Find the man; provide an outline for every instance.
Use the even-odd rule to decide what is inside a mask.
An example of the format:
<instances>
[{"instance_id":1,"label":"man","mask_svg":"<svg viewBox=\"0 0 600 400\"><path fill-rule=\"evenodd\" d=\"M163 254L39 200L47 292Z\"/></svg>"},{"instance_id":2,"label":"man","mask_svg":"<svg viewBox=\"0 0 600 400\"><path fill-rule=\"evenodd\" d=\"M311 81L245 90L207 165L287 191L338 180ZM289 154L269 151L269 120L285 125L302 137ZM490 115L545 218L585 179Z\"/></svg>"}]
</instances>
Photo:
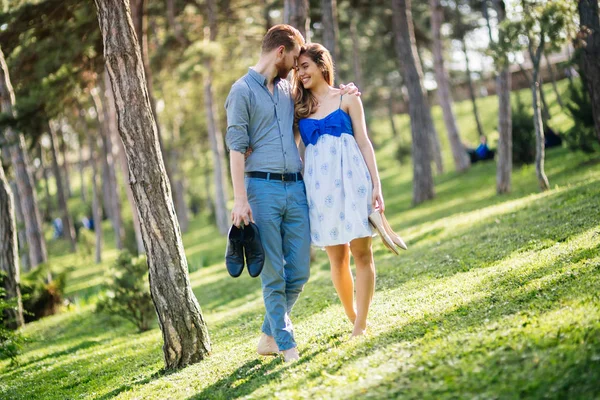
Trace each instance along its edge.
<instances>
[{"instance_id":1,"label":"man","mask_svg":"<svg viewBox=\"0 0 600 400\"><path fill-rule=\"evenodd\" d=\"M291 85L285 78L296 64L304 39L298 30L291 26L282 24L272 27L263 38L261 55L257 64L249 69L247 74L234 83L225 104L228 122L226 140L230 152L231 172L234 191L234 206L232 212L232 223L238 227L243 223L255 222L258 227L265 252L265 262L261 275L263 295L266 311L257 351L262 355L283 354L285 361L297 360L299 356L290 318L290 312L309 277L310 249L310 233L306 193L301 173L302 163L293 132L294 104ZM359 93L352 84L344 92ZM245 161L245 155L250 147L252 151Z\"/></svg>"}]
</instances>

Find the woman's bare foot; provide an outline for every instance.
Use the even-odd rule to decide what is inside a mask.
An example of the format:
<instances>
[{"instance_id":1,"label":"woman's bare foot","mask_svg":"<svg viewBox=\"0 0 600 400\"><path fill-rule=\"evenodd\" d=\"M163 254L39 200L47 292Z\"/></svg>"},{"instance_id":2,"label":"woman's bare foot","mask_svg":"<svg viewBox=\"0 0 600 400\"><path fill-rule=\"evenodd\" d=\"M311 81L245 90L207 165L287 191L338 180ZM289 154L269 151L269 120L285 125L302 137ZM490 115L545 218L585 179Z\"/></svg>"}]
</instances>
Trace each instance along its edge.
<instances>
[{"instance_id":1,"label":"woman's bare foot","mask_svg":"<svg viewBox=\"0 0 600 400\"><path fill-rule=\"evenodd\" d=\"M354 325L356 320L356 313L352 313L354 314L347 314L347 316L350 322Z\"/></svg>"}]
</instances>

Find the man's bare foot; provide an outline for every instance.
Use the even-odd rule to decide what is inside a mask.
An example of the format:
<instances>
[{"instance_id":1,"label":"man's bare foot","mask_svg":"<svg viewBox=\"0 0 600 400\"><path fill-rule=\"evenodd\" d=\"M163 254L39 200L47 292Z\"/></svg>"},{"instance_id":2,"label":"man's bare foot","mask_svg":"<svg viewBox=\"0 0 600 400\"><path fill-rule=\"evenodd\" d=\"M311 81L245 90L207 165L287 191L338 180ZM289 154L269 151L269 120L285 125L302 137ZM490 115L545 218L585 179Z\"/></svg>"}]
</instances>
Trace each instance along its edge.
<instances>
[{"instance_id":1,"label":"man's bare foot","mask_svg":"<svg viewBox=\"0 0 600 400\"><path fill-rule=\"evenodd\" d=\"M295 361L299 359L299 354L296 346L294 348L282 351L281 354L283 355L285 363Z\"/></svg>"},{"instance_id":2,"label":"man's bare foot","mask_svg":"<svg viewBox=\"0 0 600 400\"><path fill-rule=\"evenodd\" d=\"M258 343L257 350L257 354L264 356L275 356L280 353L277 345L273 337L262 333Z\"/></svg>"}]
</instances>

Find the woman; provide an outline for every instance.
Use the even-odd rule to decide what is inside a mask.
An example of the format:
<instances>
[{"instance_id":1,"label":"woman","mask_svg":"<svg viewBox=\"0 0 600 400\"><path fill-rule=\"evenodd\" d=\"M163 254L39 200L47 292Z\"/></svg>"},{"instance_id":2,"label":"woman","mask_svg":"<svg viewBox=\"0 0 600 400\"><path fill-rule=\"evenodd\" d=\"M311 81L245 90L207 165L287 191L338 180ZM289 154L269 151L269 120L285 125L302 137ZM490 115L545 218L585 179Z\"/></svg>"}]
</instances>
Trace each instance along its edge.
<instances>
[{"instance_id":1,"label":"woman","mask_svg":"<svg viewBox=\"0 0 600 400\"><path fill-rule=\"evenodd\" d=\"M352 336L363 335L366 330L368 313L375 287L375 269L371 244L372 230L368 219L373 210L384 211L384 202L373 148L367 136L364 112L360 98L356 96L340 96L339 90L332 87L334 71L330 53L321 44L313 43L308 45L301 51L298 61L298 68L294 75L295 118L300 135L306 147L304 158L304 177L308 199L311 230L311 241L313 245L325 248L330 261L332 280L347 316L354 325ZM350 252L354 258L356 267L356 309L354 305L354 285L350 264Z\"/></svg>"}]
</instances>

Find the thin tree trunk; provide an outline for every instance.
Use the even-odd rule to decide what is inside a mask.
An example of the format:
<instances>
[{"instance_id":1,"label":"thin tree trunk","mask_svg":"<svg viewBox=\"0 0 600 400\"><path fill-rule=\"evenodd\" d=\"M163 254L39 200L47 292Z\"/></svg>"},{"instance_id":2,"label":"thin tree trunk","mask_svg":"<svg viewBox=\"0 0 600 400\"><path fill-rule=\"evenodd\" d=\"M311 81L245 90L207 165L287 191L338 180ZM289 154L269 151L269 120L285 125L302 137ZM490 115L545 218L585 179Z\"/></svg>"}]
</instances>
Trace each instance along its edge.
<instances>
[{"instance_id":1,"label":"thin tree trunk","mask_svg":"<svg viewBox=\"0 0 600 400\"><path fill-rule=\"evenodd\" d=\"M176 39L182 47L186 47L189 43L185 35L182 27L180 23L176 20L175 4L175 0L166 0L167 12L167 20L171 31Z\"/></svg>"},{"instance_id":2,"label":"thin tree trunk","mask_svg":"<svg viewBox=\"0 0 600 400\"><path fill-rule=\"evenodd\" d=\"M542 105L541 110L543 122L548 120L550 116L545 98L544 91L542 91L540 86L539 96ZM526 80L527 84L530 89L532 85L532 79L524 68L522 64L519 64L520 71Z\"/></svg>"},{"instance_id":3,"label":"thin tree trunk","mask_svg":"<svg viewBox=\"0 0 600 400\"><path fill-rule=\"evenodd\" d=\"M72 197L72 190L70 180L69 168L68 164L67 155L67 148L65 139L63 133L61 132L59 143L59 149L61 154L62 160L61 170L64 178L65 188L65 193L68 199Z\"/></svg>"},{"instance_id":4,"label":"thin tree trunk","mask_svg":"<svg viewBox=\"0 0 600 400\"><path fill-rule=\"evenodd\" d=\"M25 226L27 238L27 242L29 246L31 266L32 268L47 261L47 254L45 240L43 234L42 224L38 208L37 197L29 165L30 166L23 135L18 133L12 127L7 127L4 131L5 139L9 143L8 152L10 155L18 188L21 205L25 219ZM0 97L1 101L0 108L0 112L13 116L13 110L15 99L7 65L2 51L0 47Z\"/></svg>"},{"instance_id":5,"label":"thin tree trunk","mask_svg":"<svg viewBox=\"0 0 600 400\"><path fill-rule=\"evenodd\" d=\"M555 75L553 66L550 61L548 56L547 53L544 53L544 56L547 66L551 78L551 82L558 102L561 108L564 108L564 104L561 97L560 93L557 87Z\"/></svg>"},{"instance_id":6,"label":"thin tree trunk","mask_svg":"<svg viewBox=\"0 0 600 400\"><path fill-rule=\"evenodd\" d=\"M529 51L533 66L533 73L531 89L532 93L533 115L536 138L536 156L535 158L536 174L540 188L543 191L549 189L549 183L544 170L544 160L545 156L544 139L544 132L542 115L539 104L538 97L539 93L542 89L539 84L538 79L540 61L543 51L544 43L543 39L536 51L534 52L531 41L529 45ZM541 35L543 38L543 31Z\"/></svg>"},{"instance_id":7,"label":"thin tree trunk","mask_svg":"<svg viewBox=\"0 0 600 400\"><path fill-rule=\"evenodd\" d=\"M29 260L29 248L27 242L27 236L24 228L25 224L24 221L25 219L21 207L21 200L19 196L17 184L13 179L10 183L12 193L14 198L13 205L14 205L16 222L20 265L23 272L27 272L31 270L31 264Z\"/></svg>"},{"instance_id":8,"label":"thin tree trunk","mask_svg":"<svg viewBox=\"0 0 600 400\"><path fill-rule=\"evenodd\" d=\"M16 329L24 325L23 310L19 285L20 281L20 277L17 238L17 233L13 203L14 202L10 186L7 181L2 164L2 158L0 155L0 271L4 272L4 276L0 278L3 284L5 291L5 297L7 300L16 299L17 303L16 309L10 308L6 310L4 317L6 326L10 329Z\"/></svg>"},{"instance_id":9,"label":"thin tree trunk","mask_svg":"<svg viewBox=\"0 0 600 400\"><path fill-rule=\"evenodd\" d=\"M102 180L103 178L103 190L104 208L111 221L113 229L115 233L115 247L120 250L123 249L124 231L121 209L121 204L116 176L113 145L112 140L112 130L117 127L111 127L111 113L106 103L111 97L106 92L110 83L105 75L104 86L104 90L99 90L105 95L102 97L95 91L92 95L99 121L102 144L101 158L103 167Z\"/></svg>"},{"instance_id":10,"label":"thin tree trunk","mask_svg":"<svg viewBox=\"0 0 600 400\"><path fill-rule=\"evenodd\" d=\"M394 138L398 138L399 133L396 127L395 121L394 119L395 115L394 110L394 102L393 95L394 91L390 89L390 93L388 99L388 114L390 122L390 125L392 132Z\"/></svg>"},{"instance_id":11,"label":"thin tree trunk","mask_svg":"<svg viewBox=\"0 0 600 400\"><path fill-rule=\"evenodd\" d=\"M478 132L480 137L485 135L483 129L480 119L476 100L476 96L474 86L472 80L468 53L464 36L461 40L462 47L465 57L465 62L466 74L470 98L472 103L473 111L474 116Z\"/></svg>"},{"instance_id":12,"label":"thin tree trunk","mask_svg":"<svg viewBox=\"0 0 600 400\"><path fill-rule=\"evenodd\" d=\"M270 11L272 10L272 3L268 0L263 0L263 14L265 22L265 31L267 31L274 25L272 19L270 15Z\"/></svg>"},{"instance_id":13,"label":"thin tree trunk","mask_svg":"<svg viewBox=\"0 0 600 400\"><path fill-rule=\"evenodd\" d=\"M100 204L100 199L98 187L98 150L97 137L88 133L90 152L90 162L92 166L92 180L91 184L92 188L92 217L94 222L95 242L95 263L98 264L102 262L102 249L103 245L102 222L102 210Z\"/></svg>"},{"instance_id":14,"label":"thin tree trunk","mask_svg":"<svg viewBox=\"0 0 600 400\"><path fill-rule=\"evenodd\" d=\"M578 8L579 12L581 26L589 29L589 34L585 40L586 44L582 50L582 55L580 58L580 67L585 79L585 85L587 88L592 105L594 125L596 134L600 143L600 29L599 6L597 0L579 0Z\"/></svg>"},{"instance_id":15,"label":"thin tree trunk","mask_svg":"<svg viewBox=\"0 0 600 400\"><path fill-rule=\"evenodd\" d=\"M336 7L336 0L321 0L321 4L323 33L323 44L330 52L332 56L334 64L339 60L337 41L338 35L338 25Z\"/></svg>"},{"instance_id":16,"label":"thin tree trunk","mask_svg":"<svg viewBox=\"0 0 600 400\"><path fill-rule=\"evenodd\" d=\"M299 30L305 39L307 43L311 41L309 36L310 28L309 3L308 0L284 0L284 23L291 25Z\"/></svg>"},{"instance_id":17,"label":"thin tree trunk","mask_svg":"<svg viewBox=\"0 0 600 400\"><path fill-rule=\"evenodd\" d=\"M507 193L511 191L512 159L512 113L510 101L511 81L511 75L505 63L496 63L499 71L496 81L497 91L499 102L498 124L499 136L497 154L496 188L498 194ZM505 5L503 0L494 0L494 5L498 18L498 24L505 20ZM500 40L503 41L504 37L500 36Z\"/></svg>"},{"instance_id":18,"label":"thin tree trunk","mask_svg":"<svg viewBox=\"0 0 600 400\"><path fill-rule=\"evenodd\" d=\"M45 200L44 198L45 206L45 220L50 220L52 213L52 198L50 194L49 185L49 175L48 168L44 160L44 155L40 145L40 168L42 168L45 190Z\"/></svg>"},{"instance_id":19,"label":"thin tree trunk","mask_svg":"<svg viewBox=\"0 0 600 400\"><path fill-rule=\"evenodd\" d=\"M83 138L78 134L78 159L79 157L78 163L80 183L81 199L84 203L87 201L86 191L86 186L84 174L85 164L83 156Z\"/></svg>"},{"instance_id":20,"label":"thin tree trunk","mask_svg":"<svg viewBox=\"0 0 600 400\"><path fill-rule=\"evenodd\" d=\"M62 212L62 218L63 230L70 245L70 249L73 254L77 250L75 232L73 222L68 210L66 194L61 175L61 169L58 162L57 137L55 130L48 121L48 132L51 146L53 170L57 189L57 195L59 207Z\"/></svg>"},{"instance_id":21,"label":"thin tree trunk","mask_svg":"<svg viewBox=\"0 0 600 400\"><path fill-rule=\"evenodd\" d=\"M434 66L437 84L437 92L443 115L448 137L452 152L456 170L462 173L470 167L470 161L460 138L454 114L452 108L452 99L448 75L445 69L444 65L441 32L441 28L443 17L443 11L440 0L430 0L433 43Z\"/></svg>"},{"instance_id":22,"label":"thin tree trunk","mask_svg":"<svg viewBox=\"0 0 600 400\"><path fill-rule=\"evenodd\" d=\"M412 17L410 0L392 0L394 36L398 60L404 71L404 79L409 93L409 112L411 120L413 172L413 204L418 204L435 197L431 167L431 134L427 129L427 117L424 111L428 106L422 81L423 75L419 57L417 53Z\"/></svg>"},{"instance_id":23,"label":"thin tree trunk","mask_svg":"<svg viewBox=\"0 0 600 400\"><path fill-rule=\"evenodd\" d=\"M430 135L431 149L431 153L436 169L437 174L441 174L444 172L440 141L439 140L439 136L432 117L431 110L427 96L427 92L425 90L424 95L424 101L426 105L423 111L425 114L426 128Z\"/></svg>"},{"instance_id":24,"label":"thin tree trunk","mask_svg":"<svg viewBox=\"0 0 600 400\"><path fill-rule=\"evenodd\" d=\"M131 184L140 217L143 237L148 256L150 288L164 340L163 353L167 369L180 368L203 359L211 352L208 331L190 284L187 264L179 227L175 214L168 180L159 144L157 126L153 116L145 78L143 64L129 13L127 0L95 0L103 39L106 64L111 80L118 114L119 132L123 141L129 165Z\"/></svg>"},{"instance_id":25,"label":"thin tree trunk","mask_svg":"<svg viewBox=\"0 0 600 400\"><path fill-rule=\"evenodd\" d=\"M215 188L215 206L217 227L222 235L226 235L228 231L230 223L230 216L227 207L228 199L227 182L225 178L227 169L225 155L225 150L222 133L218 125L218 119L214 105L212 85L212 60L208 59L205 62L204 93L204 99L207 121L207 128L211 145L214 167L213 172L213 176ZM210 31L209 39L211 43L216 40L218 27L217 22L217 12L215 0L207 0L208 23Z\"/></svg>"},{"instance_id":26,"label":"thin tree trunk","mask_svg":"<svg viewBox=\"0 0 600 400\"><path fill-rule=\"evenodd\" d=\"M360 55L362 54L360 47L357 25L358 16L355 10L351 7L349 10L350 24L350 33L352 44L352 51L353 69L354 75L353 80L358 88L364 90L363 83L363 75L361 65L361 59Z\"/></svg>"}]
</instances>

